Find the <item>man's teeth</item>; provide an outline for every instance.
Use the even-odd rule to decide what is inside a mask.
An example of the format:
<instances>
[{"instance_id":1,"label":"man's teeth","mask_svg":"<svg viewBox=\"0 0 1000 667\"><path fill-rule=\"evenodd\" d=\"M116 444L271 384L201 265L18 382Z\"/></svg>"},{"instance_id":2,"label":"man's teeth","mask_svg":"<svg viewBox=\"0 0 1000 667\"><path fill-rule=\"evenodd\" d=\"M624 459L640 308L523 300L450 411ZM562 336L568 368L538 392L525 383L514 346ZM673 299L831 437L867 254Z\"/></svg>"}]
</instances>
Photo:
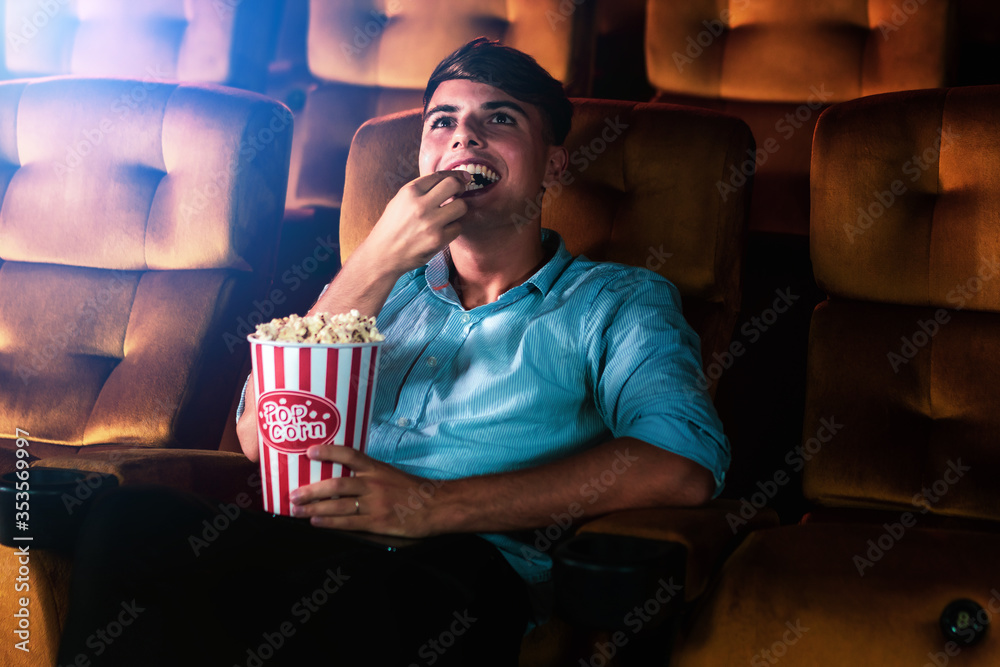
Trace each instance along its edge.
<instances>
[{"instance_id":1,"label":"man's teeth","mask_svg":"<svg viewBox=\"0 0 1000 667\"><path fill-rule=\"evenodd\" d=\"M481 189L486 186L499 180L499 176L489 168L483 165L471 164L463 164L455 167L454 170L459 170L466 171L473 175L473 179L466 187L466 191Z\"/></svg>"}]
</instances>

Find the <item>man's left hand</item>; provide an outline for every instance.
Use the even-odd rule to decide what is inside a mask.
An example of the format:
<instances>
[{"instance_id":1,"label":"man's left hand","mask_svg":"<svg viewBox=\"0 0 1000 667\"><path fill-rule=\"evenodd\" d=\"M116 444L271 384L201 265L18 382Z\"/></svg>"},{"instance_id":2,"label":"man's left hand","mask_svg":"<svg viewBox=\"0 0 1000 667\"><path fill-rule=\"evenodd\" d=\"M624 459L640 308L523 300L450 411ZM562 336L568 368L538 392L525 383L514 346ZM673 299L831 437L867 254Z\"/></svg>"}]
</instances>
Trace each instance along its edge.
<instances>
[{"instance_id":1,"label":"man's left hand","mask_svg":"<svg viewBox=\"0 0 1000 667\"><path fill-rule=\"evenodd\" d=\"M438 487L429 480L406 473L390 465L374 459L350 447L331 445L311 446L306 453L310 460L331 462L349 466L355 476L324 480L301 487L290 494L293 516L310 518L312 525L326 528L361 531L407 537L425 537L442 531L433 528L434 499L420 489ZM414 494L422 500L416 510L408 503Z\"/></svg>"}]
</instances>

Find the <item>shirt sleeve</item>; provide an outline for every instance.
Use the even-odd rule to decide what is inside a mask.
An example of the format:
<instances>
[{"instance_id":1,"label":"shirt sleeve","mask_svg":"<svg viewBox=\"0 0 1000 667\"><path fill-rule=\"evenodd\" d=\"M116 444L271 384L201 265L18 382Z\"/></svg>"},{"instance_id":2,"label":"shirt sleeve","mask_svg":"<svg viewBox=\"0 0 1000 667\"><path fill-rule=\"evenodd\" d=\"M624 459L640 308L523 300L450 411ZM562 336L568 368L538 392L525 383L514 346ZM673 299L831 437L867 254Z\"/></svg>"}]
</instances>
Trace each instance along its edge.
<instances>
[{"instance_id":1,"label":"shirt sleeve","mask_svg":"<svg viewBox=\"0 0 1000 667\"><path fill-rule=\"evenodd\" d=\"M730 462L730 446L709 395L701 370L700 339L683 317L680 296L675 286L654 272L638 269L611 279L595 298L585 323L585 341L597 408L615 437L632 437L692 460L711 471L716 482L715 497L721 492Z\"/></svg>"},{"instance_id":2,"label":"shirt sleeve","mask_svg":"<svg viewBox=\"0 0 1000 667\"><path fill-rule=\"evenodd\" d=\"M248 376L248 377L244 384L241 394L240 400L236 410L236 422L238 423L242 415L245 410L246 404L246 394L249 383L252 376Z\"/></svg>"}]
</instances>

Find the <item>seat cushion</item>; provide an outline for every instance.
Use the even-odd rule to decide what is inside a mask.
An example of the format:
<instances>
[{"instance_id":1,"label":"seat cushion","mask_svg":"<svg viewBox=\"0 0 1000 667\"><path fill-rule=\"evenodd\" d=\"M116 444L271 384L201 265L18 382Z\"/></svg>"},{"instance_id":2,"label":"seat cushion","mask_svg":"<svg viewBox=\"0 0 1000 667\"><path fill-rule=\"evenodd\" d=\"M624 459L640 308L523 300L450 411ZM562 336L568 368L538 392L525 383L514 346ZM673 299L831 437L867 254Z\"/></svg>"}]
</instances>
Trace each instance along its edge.
<instances>
[{"instance_id":1,"label":"seat cushion","mask_svg":"<svg viewBox=\"0 0 1000 667\"><path fill-rule=\"evenodd\" d=\"M683 667L776 664L794 666L873 665L893 666L934 664L994 665L1000 662L1000 642L991 630L979 645L959 649L944 638L937 623L946 604L965 597L978 603L994 621L1000 609L1000 586L996 585L995 563L1000 559L1000 534L922 528L920 516L899 514L896 520L877 524L810 524L763 530L751 534L728 560L715 587L698 608L692 624L679 641L671 664Z\"/></svg>"},{"instance_id":2,"label":"seat cushion","mask_svg":"<svg viewBox=\"0 0 1000 667\"><path fill-rule=\"evenodd\" d=\"M830 294L845 298L914 305L955 307L959 302L953 290L980 274L983 265L1000 260L1000 186L1000 151L996 110L1000 100L1000 85L901 92L871 97L837 105L827 110L818 122L812 160L812 208L811 251L818 284ZM984 281L962 303L966 309L1000 311L1000 281Z\"/></svg>"},{"instance_id":3,"label":"seat cushion","mask_svg":"<svg viewBox=\"0 0 1000 667\"><path fill-rule=\"evenodd\" d=\"M815 310L811 325L806 411L801 449L785 460L803 475L804 495L825 506L910 507L915 493L938 486L929 507L934 513L969 518L1000 519L1000 502L994 481L1000 460L995 436L1000 429L1000 405L990 388L1000 381L1000 314L829 300ZM968 468L957 478L956 467ZM944 485L946 477L959 483Z\"/></svg>"}]
</instances>

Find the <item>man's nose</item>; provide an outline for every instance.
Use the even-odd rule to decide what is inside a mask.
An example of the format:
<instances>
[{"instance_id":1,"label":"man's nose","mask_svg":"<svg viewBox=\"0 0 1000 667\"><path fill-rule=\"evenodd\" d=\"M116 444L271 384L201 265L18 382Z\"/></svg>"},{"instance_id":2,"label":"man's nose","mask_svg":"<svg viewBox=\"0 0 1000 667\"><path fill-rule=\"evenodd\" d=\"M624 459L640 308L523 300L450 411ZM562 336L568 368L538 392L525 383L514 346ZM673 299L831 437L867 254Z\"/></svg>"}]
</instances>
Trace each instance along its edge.
<instances>
[{"instance_id":1,"label":"man's nose","mask_svg":"<svg viewBox=\"0 0 1000 667\"><path fill-rule=\"evenodd\" d=\"M476 132L474 127L469 123L462 122L453 136L453 148L476 146L481 148L484 143L480 135Z\"/></svg>"}]
</instances>

